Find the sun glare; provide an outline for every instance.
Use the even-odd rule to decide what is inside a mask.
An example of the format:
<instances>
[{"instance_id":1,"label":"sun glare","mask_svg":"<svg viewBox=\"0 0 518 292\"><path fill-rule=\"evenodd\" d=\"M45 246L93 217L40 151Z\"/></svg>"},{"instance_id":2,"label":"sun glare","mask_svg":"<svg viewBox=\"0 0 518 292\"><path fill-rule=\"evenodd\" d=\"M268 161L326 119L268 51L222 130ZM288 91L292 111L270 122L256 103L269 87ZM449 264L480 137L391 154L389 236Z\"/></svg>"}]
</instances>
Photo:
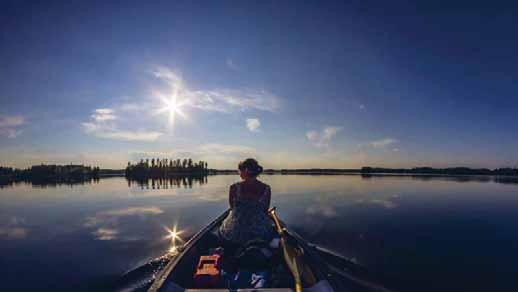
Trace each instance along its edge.
<instances>
[{"instance_id":1,"label":"sun glare","mask_svg":"<svg viewBox=\"0 0 518 292\"><path fill-rule=\"evenodd\" d=\"M181 101L178 100L178 90L174 90L171 95L165 96L162 94L158 94L161 102L161 106L158 110L158 113L164 113L168 114L169 118L168 120L170 125L174 127L175 120L177 115L185 118L186 116L182 110L182 107L186 104L186 100L184 99Z\"/></svg>"},{"instance_id":2,"label":"sun glare","mask_svg":"<svg viewBox=\"0 0 518 292\"><path fill-rule=\"evenodd\" d=\"M176 253L178 250L178 243L182 244L184 241L179 235L183 233L183 231L181 230L177 230L177 226L174 226L173 229L167 228L169 227L164 226L165 231L166 229L167 234L164 239L168 239L171 240L171 245L169 251L172 253Z\"/></svg>"},{"instance_id":3,"label":"sun glare","mask_svg":"<svg viewBox=\"0 0 518 292\"><path fill-rule=\"evenodd\" d=\"M183 241L179 236L182 232L181 230L177 230L177 226L174 226L172 230L170 228L166 227L165 228L168 234L166 237L166 238L170 239L174 241L174 240L178 240L183 242Z\"/></svg>"}]
</instances>

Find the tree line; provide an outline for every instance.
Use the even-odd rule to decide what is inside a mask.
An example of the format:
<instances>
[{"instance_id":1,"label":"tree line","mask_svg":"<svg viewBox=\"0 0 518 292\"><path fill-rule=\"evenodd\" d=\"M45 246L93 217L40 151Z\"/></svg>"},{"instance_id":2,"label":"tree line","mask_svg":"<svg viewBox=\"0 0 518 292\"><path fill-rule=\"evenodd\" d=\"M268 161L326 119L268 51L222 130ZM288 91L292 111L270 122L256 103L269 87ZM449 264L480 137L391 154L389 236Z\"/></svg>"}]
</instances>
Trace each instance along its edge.
<instances>
[{"instance_id":1,"label":"tree line","mask_svg":"<svg viewBox=\"0 0 518 292\"><path fill-rule=\"evenodd\" d=\"M377 173L412 174L418 174L441 175L484 175L507 176L518 176L518 168L498 168L494 169L480 168L456 167L448 168L419 167L408 169L378 168L380 167L363 167L360 172L366 174L373 173Z\"/></svg>"},{"instance_id":2,"label":"tree line","mask_svg":"<svg viewBox=\"0 0 518 292\"><path fill-rule=\"evenodd\" d=\"M40 165L34 165L26 169L20 169L9 167L0 167L0 183L4 183L20 181L40 182L49 181L55 182L60 181L74 181L85 180L98 177L100 171L99 167L95 167L80 165L50 165L42 164Z\"/></svg>"}]
</instances>

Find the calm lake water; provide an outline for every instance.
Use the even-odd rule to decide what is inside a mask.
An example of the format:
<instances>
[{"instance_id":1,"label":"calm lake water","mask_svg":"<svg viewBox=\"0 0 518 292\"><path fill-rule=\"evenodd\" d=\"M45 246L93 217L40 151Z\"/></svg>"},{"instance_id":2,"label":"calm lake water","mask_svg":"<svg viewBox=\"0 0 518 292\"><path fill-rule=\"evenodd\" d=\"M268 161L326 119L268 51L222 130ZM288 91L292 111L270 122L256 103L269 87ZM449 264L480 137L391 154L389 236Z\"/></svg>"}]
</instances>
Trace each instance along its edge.
<instances>
[{"instance_id":1,"label":"calm lake water","mask_svg":"<svg viewBox=\"0 0 518 292\"><path fill-rule=\"evenodd\" d=\"M381 272L395 282L401 291L518 291L518 284L514 278L518 273L518 184L466 179L440 178L420 178L388 176L366 178L358 175L315 176L303 175L265 175L260 179L272 186L272 205L278 206L278 214L288 225L308 240L351 258L374 271ZM192 186L155 184L145 188L135 184L129 185L125 178L109 178L85 185L36 187L26 184L0 188L0 266L1 272L0 291L45 289L60 290L108 290L122 274L164 254L171 247L165 228L176 226L183 231L181 237L186 239L225 210L228 205L228 186L239 179L236 175L208 176L205 182L194 182Z\"/></svg>"}]
</instances>

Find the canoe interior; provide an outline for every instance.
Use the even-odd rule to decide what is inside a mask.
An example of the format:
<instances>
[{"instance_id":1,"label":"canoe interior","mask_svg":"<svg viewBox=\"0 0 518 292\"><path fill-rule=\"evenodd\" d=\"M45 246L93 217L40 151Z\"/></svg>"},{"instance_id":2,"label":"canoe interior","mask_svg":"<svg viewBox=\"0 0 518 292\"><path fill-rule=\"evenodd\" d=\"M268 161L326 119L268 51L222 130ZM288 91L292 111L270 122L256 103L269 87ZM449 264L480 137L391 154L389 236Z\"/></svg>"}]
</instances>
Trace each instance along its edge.
<instances>
[{"instance_id":1,"label":"canoe interior","mask_svg":"<svg viewBox=\"0 0 518 292\"><path fill-rule=\"evenodd\" d=\"M229 251L232 255L237 249L231 248L222 244L219 240L217 235L217 230L221 224L222 220L219 220L196 239L185 247L184 252L179 257L166 280L166 284L172 282L185 289L194 289L195 285L193 276L195 272L200 256L209 254L210 249L224 246L225 252ZM275 250L271 261L271 265L270 276L271 274L270 288L285 288L294 287L294 281L290 272L285 263L281 247ZM320 273L313 270L309 264L307 267L312 271L302 275L302 279L303 287L308 287L314 285L315 281L310 277L303 277L311 272L315 277L317 281L321 280ZM231 267L229 272L237 272L238 266ZM226 285L221 287L213 287L223 289L228 288ZM304 261L310 262L309 258ZM274 227L272 220L272 230ZM229 257L226 253L224 257ZM296 242L291 243L296 245Z\"/></svg>"},{"instance_id":2,"label":"canoe interior","mask_svg":"<svg viewBox=\"0 0 518 292\"><path fill-rule=\"evenodd\" d=\"M288 243L299 248L304 251L302 257L306 269L301 278L304 292L320 292L347 291L370 292L374 291L385 292L395 291L380 285L378 279L356 264L333 253L308 243L293 231L287 230ZM193 278L200 256L209 254L209 249L223 246L217 237L216 232L229 211L227 211L191 238L184 246L176 257L168 263L166 267L158 274L154 282L148 291L152 292L159 291L171 291L175 292L182 291L229 291L227 286L206 289L196 288ZM276 292L293 291L294 280L284 260L280 246L271 261L271 278L267 289L240 289L231 291L255 291ZM282 220L281 225L286 228ZM272 219L272 229L274 227ZM229 256L226 252L225 257Z\"/></svg>"}]
</instances>

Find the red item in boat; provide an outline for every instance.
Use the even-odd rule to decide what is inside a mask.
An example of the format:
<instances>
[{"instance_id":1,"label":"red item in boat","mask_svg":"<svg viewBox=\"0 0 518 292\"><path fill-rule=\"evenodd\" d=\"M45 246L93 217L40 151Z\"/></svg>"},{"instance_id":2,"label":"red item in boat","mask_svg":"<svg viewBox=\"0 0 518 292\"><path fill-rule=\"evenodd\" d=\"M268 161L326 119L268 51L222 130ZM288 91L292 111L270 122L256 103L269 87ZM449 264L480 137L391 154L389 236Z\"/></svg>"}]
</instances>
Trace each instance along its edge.
<instances>
[{"instance_id":1,"label":"red item in boat","mask_svg":"<svg viewBox=\"0 0 518 292\"><path fill-rule=\"evenodd\" d=\"M216 288L220 285L222 280L220 271L222 258L221 254L214 254L207 256L201 256L198 263L197 270L194 276L194 280L196 288Z\"/></svg>"}]
</instances>

